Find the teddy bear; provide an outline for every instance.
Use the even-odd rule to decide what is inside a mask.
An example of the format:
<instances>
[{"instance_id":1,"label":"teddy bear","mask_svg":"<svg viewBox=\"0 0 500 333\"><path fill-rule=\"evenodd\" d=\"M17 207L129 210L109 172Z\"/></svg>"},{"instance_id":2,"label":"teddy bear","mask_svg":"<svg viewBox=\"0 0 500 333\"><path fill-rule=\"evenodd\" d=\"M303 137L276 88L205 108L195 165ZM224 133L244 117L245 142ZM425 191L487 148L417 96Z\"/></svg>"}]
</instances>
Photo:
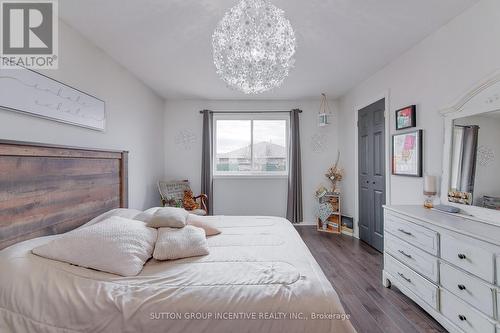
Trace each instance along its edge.
<instances>
[{"instance_id":1,"label":"teddy bear","mask_svg":"<svg viewBox=\"0 0 500 333\"><path fill-rule=\"evenodd\" d=\"M190 190L185 190L184 192L183 201L183 205L184 209L189 211L194 210L199 208L199 206L196 202L193 197L193 192Z\"/></svg>"}]
</instances>

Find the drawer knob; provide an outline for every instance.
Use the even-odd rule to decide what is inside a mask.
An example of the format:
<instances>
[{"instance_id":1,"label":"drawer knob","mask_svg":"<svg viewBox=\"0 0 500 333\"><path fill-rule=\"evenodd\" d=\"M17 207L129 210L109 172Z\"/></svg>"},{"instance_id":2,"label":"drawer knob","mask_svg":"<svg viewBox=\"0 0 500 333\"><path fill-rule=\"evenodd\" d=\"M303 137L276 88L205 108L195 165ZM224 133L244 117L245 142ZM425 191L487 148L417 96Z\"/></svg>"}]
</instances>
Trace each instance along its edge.
<instances>
[{"instance_id":1,"label":"drawer knob","mask_svg":"<svg viewBox=\"0 0 500 333\"><path fill-rule=\"evenodd\" d=\"M412 257L412 256L406 253L402 250L398 250L398 252L399 252L406 257L411 259Z\"/></svg>"},{"instance_id":2,"label":"drawer knob","mask_svg":"<svg viewBox=\"0 0 500 333\"><path fill-rule=\"evenodd\" d=\"M458 318L462 321L466 321L466 317L465 316L460 314L459 316L458 314Z\"/></svg>"},{"instance_id":3,"label":"drawer knob","mask_svg":"<svg viewBox=\"0 0 500 333\"><path fill-rule=\"evenodd\" d=\"M410 283L411 283L411 279L408 278L403 275L405 274L403 274L399 272L398 271L398 275L405 280Z\"/></svg>"},{"instance_id":4,"label":"drawer knob","mask_svg":"<svg viewBox=\"0 0 500 333\"><path fill-rule=\"evenodd\" d=\"M412 233L400 228L400 229L397 230L404 234L411 236L412 234Z\"/></svg>"},{"instance_id":5,"label":"drawer knob","mask_svg":"<svg viewBox=\"0 0 500 333\"><path fill-rule=\"evenodd\" d=\"M463 284L459 284L458 287L459 290L465 290L466 288Z\"/></svg>"},{"instance_id":6,"label":"drawer knob","mask_svg":"<svg viewBox=\"0 0 500 333\"><path fill-rule=\"evenodd\" d=\"M461 259L466 259L466 255L464 254L460 254L462 253L458 254L458 258Z\"/></svg>"}]
</instances>

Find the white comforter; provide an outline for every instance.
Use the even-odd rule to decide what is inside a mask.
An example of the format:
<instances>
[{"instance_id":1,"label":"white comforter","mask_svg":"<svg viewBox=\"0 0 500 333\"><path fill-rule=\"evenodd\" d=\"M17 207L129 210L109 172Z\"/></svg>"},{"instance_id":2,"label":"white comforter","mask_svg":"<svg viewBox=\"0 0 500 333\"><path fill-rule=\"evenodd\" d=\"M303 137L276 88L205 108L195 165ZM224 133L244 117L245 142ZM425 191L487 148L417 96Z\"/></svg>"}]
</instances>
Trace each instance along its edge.
<instances>
[{"instance_id":1,"label":"white comforter","mask_svg":"<svg viewBox=\"0 0 500 333\"><path fill-rule=\"evenodd\" d=\"M207 332L337 332L354 332L336 293L294 228L287 220L273 217L220 217L213 217L222 234L208 238L210 254L206 256L165 262L150 260L138 276L127 278L83 268L39 257L30 253L33 247L45 243L58 236L43 237L17 244L0 252L0 332L180 332L184 333Z\"/></svg>"}]
</instances>

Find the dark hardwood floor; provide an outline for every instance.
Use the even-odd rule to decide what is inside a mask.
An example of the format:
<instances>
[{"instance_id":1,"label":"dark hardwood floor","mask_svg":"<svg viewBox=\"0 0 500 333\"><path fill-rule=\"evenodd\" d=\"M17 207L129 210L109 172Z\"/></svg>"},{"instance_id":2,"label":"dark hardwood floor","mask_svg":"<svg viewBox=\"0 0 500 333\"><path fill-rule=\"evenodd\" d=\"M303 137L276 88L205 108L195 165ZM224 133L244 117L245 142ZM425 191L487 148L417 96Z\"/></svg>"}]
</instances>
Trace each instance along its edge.
<instances>
[{"instance_id":1,"label":"dark hardwood floor","mask_svg":"<svg viewBox=\"0 0 500 333\"><path fill-rule=\"evenodd\" d=\"M317 232L313 226L297 226L298 231L337 292L347 313L351 314L351 322L359 333L379 333L446 332L446 330L415 303L394 287L386 288L382 286L383 255L362 241L345 235L334 235Z\"/></svg>"}]
</instances>

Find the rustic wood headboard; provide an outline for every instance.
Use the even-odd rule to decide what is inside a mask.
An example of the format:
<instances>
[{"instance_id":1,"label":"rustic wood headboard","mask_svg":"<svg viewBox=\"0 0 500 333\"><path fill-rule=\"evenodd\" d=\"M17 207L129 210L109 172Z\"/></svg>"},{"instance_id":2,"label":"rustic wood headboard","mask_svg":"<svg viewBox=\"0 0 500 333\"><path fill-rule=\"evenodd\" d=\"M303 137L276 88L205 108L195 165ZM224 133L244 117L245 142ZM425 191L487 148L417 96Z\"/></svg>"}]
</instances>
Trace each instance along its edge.
<instances>
[{"instance_id":1,"label":"rustic wood headboard","mask_svg":"<svg viewBox=\"0 0 500 333\"><path fill-rule=\"evenodd\" d=\"M62 146L0 140L0 249L21 241L37 237L62 233L73 229L85 223L91 219L111 209L128 206L128 152Z\"/></svg>"}]
</instances>

